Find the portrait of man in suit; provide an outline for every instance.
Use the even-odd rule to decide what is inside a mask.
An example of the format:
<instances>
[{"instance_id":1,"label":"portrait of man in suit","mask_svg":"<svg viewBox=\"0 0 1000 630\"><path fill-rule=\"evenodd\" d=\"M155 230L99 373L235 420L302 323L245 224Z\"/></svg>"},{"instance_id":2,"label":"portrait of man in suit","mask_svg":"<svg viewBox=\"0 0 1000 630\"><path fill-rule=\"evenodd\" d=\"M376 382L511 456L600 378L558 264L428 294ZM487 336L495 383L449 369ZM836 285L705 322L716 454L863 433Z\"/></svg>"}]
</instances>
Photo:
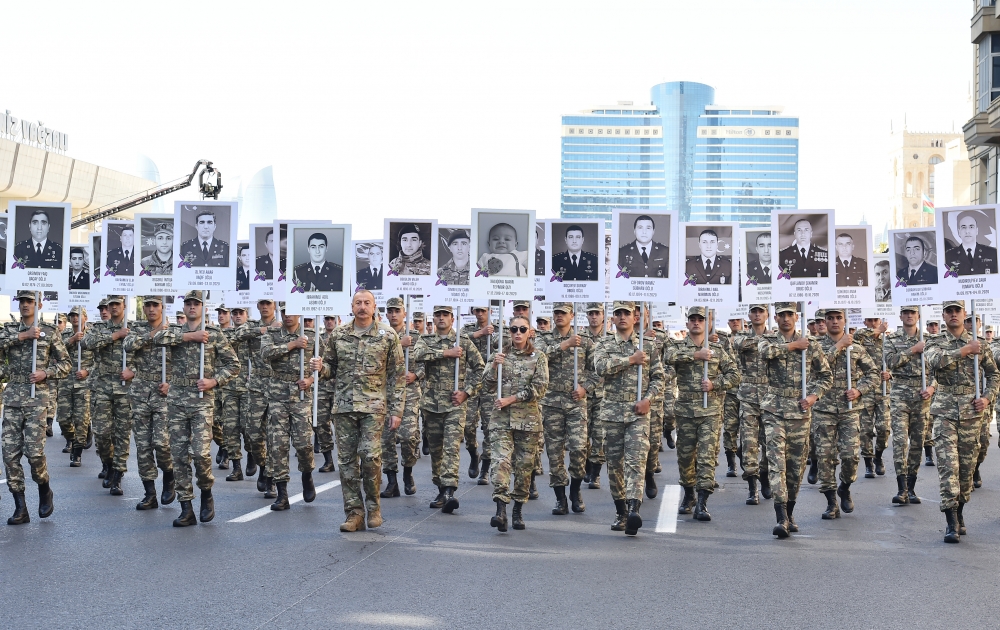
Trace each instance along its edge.
<instances>
[{"instance_id":1,"label":"portrait of man in suit","mask_svg":"<svg viewBox=\"0 0 1000 630\"><path fill-rule=\"evenodd\" d=\"M229 242L216 238L215 234L218 226L216 209L198 211L195 220L195 225L197 232L197 237L184 242L180 249L180 257L185 260L190 261L192 267L227 267L229 259Z\"/></svg>"},{"instance_id":2,"label":"portrait of man in suit","mask_svg":"<svg viewBox=\"0 0 1000 630\"><path fill-rule=\"evenodd\" d=\"M952 245L954 241L946 237L946 245L945 264L950 269L954 268L959 276L994 274L998 272L998 265L997 248L979 242L981 232L990 231L989 218L983 211L963 211L958 213L956 224L959 242ZM950 224L951 217L945 217L946 224ZM980 224L987 229L981 231Z\"/></svg>"},{"instance_id":3,"label":"portrait of man in suit","mask_svg":"<svg viewBox=\"0 0 1000 630\"><path fill-rule=\"evenodd\" d=\"M901 280L908 286L938 284L938 274L937 267L928 263L933 250L925 239L916 234L911 234L905 238L903 246L903 256L906 264L897 267L897 280ZM932 238L934 233L928 233Z\"/></svg>"},{"instance_id":4,"label":"portrait of man in suit","mask_svg":"<svg viewBox=\"0 0 1000 630\"><path fill-rule=\"evenodd\" d=\"M250 274L249 264L250 262L250 254L249 243L238 243L237 248L237 291L244 291L249 290Z\"/></svg>"},{"instance_id":5,"label":"portrait of man in suit","mask_svg":"<svg viewBox=\"0 0 1000 630\"><path fill-rule=\"evenodd\" d=\"M24 262L25 268L60 269L62 264L62 251L61 244L50 239L49 235L52 224L49 208L36 208L31 211L28 227L31 237L17 243L14 252L15 258Z\"/></svg>"},{"instance_id":6,"label":"portrait of man in suit","mask_svg":"<svg viewBox=\"0 0 1000 630\"><path fill-rule=\"evenodd\" d=\"M874 267L875 279L876 283L875 288L875 302L891 302L891 291L892 287L890 271L890 265L888 260L876 260Z\"/></svg>"},{"instance_id":7,"label":"portrait of man in suit","mask_svg":"<svg viewBox=\"0 0 1000 630\"><path fill-rule=\"evenodd\" d=\"M356 264L357 268L356 277L356 284L370 290L381 290L383 287L383 246L379 243L369 243L367 246L367 259L356 258Z\"/></svg>"},{"instance_id":8,"label":"portrait of man in suit","mask_svg":"<svg viewBox=\"0 0 1000 630\"><path fill-rule=\"evenodd\" d=\"M563 242L566 249L553 255L552 260L552 272L562 274L563 281L594 281L598 279L598 259L596 254L589 251L584 250L587 241L583 227L578 224L568 224L563 231ZM564 224L553 224L553 241L557 238L555 232L557 228L562 228ZM556 248L555 243L551 247Z\"/></svg>"},{"instance_id":9,"label":"portrait of man in suit","mask_svg":"<svg viewBox=\"0 0 1000 630\"><path fill-rule=\"evenodd\" d=\"M300 287L307 291L315 291L326 292L343 290L343 268L341 264L329 262L326 258L328 249L328 239L325 233L315 232L309 235L307 240L308 262L296 265L293 271L293 281L296 287Z\"/></svg>"},{"instance_id":10,"label":"portrait of man in suit","mask_svg":"<svg viewBox=\"0 0 1000 630\"><path fill-rule=\"evenodd\" d=\"M835 237L835 247L837 255L836 262L836 286L840 287L863 286L868 286L868 279L867 260L854 255L855 249L854 237L850 233L842 232Z\"/></svg>"},{"instance_id":11,"label":"portrait of man in suit","mask_svg":"<svg viewBox=\"0 0 1000 630\"><path fill-rule=\"evenodd\" d=\"M705 228L700 231L698 238L698 254L686 257L685 268L685 276L689 279L693 277L698 285L713 284L723 285L732 283L732 257L719 254L719 237L717 231L711 228Z\"/></svg>"},{"instance_id":12,"label":"portrait of man in suit","mask_svg":"<svg viewBox=\"0 0 1000 630\"><path fill-rule=\"evenodd\" d=\"M70 262L69 285L69 290L90 290L90 278L86 263L87 254L83 247L71 247L70 252Z\"/></svg>"},{"instance_id":13,"label":"portrait of man in suit","mask_svg":"<svg viewBox=\"0 0 1000 630\"><path fill-rule=\"evenodd\" d=\"M631 277L640 278L648 277L659 278L669 277L669 247L654 240L656 225L652 216L646 215L641 215L635 218L631 227L634 235L634 240L619 248L618 263ZM620 225L620 233L625 234L628 228Z\"/></svg>"},{"instance_id":14,"label":"portrait of man in suit","mask_svg":"<svg viewBox=\"0 0 1000 630\"><path fill-rule=\"evenodd\" d=\"M134 230L134 226L129 224L125 224L120 226L119 239L119 246L109 251L106 262L106 266L113 271L115 276L133 276L135 267ZM115 232L114 227L109 227L110 232Z\"/></svg>"}]
</instances>

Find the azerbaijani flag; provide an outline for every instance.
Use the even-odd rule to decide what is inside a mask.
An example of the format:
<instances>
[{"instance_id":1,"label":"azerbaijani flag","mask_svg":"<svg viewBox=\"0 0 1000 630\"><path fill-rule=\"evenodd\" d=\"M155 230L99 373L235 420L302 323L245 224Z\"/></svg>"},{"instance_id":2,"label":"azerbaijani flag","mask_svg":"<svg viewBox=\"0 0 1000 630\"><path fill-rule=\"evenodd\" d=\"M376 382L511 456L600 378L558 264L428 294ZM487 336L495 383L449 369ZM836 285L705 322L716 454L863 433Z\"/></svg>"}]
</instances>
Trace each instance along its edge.
<instances>
[{"instance_id":1,"label":"azerbaijani flag","mask_svg":"<svg viewBox=\"0 0 1000 630\"><path fill-rule=\"evenodd\" d=\"M927 213L934 214L935 210L935 207L932 201L928 198L926 194L922 194L922 212Z\"/></svg>"}]
</instances>

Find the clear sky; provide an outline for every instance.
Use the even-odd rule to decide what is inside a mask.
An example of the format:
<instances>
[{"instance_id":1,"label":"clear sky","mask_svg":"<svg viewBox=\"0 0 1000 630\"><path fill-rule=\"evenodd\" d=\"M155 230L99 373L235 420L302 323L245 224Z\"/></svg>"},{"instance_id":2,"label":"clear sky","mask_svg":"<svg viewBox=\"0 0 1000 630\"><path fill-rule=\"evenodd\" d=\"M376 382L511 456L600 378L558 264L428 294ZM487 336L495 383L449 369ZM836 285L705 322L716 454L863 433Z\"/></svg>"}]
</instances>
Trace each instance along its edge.
<instances>
[{"instance_id":1,"label":"clear sky","mask_svg":"<svg viewBox=\"0 0 1000 630\"><path fill-rule=\"evenodd\" d=\"M702 0L643 2L227 2L5 2L1 107L70 134L70 156L131 171L135 152L151 156L165 181L186 174L198 158L213 159L225 174L246 177L273 164L280 216L354 222L355 238L381 235L383 217L427 217L453 223L468 222L470 207L534 208L542 218L559 216L560 115L625 99L648 103L650 86L663 81L686 80L712 84L720 104L780 105L801 119L800 206L837 209L839 222L857 222L863 213L879 228L887 216L889 187L887 148L890 124L917 130L959 130L971 115L972 47L969 40L972 2L951 0L881 0L710 2Z\"/></svg>"}]
</instances>

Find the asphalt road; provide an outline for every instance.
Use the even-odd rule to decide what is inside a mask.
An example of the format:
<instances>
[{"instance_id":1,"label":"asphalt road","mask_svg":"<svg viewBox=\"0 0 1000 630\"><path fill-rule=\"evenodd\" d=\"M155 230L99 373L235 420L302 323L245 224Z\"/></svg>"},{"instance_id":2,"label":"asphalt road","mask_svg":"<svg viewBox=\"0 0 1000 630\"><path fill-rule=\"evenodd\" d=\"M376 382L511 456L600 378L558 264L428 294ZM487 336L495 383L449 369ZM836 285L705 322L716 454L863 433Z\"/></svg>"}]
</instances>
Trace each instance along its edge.
<instances>
[{"instance_id":1,"label":"asphalt road","mask_svg":"<svg viewBox=\"0 0 1000 630\"><path fill-rule=\"evenodd\" d=\"M225 471L216 471L216 519L209 524L179 529L170 525L179 512L179 503L143 513L133 509L143 492L133 459L124 481L125 497L111 497L95 476L100 469L94 450L84 451L83 468L70 469L58 433L47 445L56 508L49 520L38 519L36 486L27 483L31 524L15 527L0 523L0 624L9 628L177 627L194 628L420 628L424 627L665 628L735 627L884 628L992 626L1000 551L1000 460L995 443L983 468L984 484L965 511L969 533L959 545L944 545L935 469L922 466L917 486L923 505L892 507L895 484L887 451L888 475L873 480L859 479L854 488L856 511L833 522L819 519L826 502L815 486L804 486L795 512L802 532L783 542L771 537L774 515L769 501L747 507L745 484L716 469L721 486L708 503L714 521L704 524L676 514L677 475L674 451L662 453L661 496L643 503L644 526L635 539L609 530L614 511L605 475L601 490L583 490L587 508L583 515L552 516L552 492L540 482L541 499L525 506L526 530L501 533L489 526L491 489L464 476L468 457L463 449L460 507L452 516L427 508L433 496L427 455L416 466L417 495L383 500L383 527L350 535L338 532L344 517L337 473L314 475L322 490L314 504L296 503L289 511L248 516L269 505L251 482L224 482ZM14 507L5 487L0 510L5 519ZM296 479L289 493L302 492Z\"/></svg>"}]
</instances>

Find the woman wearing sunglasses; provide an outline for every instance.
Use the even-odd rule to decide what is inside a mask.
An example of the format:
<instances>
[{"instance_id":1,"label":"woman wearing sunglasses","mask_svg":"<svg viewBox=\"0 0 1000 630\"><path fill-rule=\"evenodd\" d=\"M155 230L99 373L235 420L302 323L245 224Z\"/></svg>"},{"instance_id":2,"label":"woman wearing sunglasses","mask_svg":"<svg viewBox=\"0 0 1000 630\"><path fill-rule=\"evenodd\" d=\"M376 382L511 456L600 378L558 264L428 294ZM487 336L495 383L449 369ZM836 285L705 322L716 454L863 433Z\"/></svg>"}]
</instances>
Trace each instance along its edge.
<instances>
[{"instance_id":1,"label":"woman wearing sunglasses","mask_svg":"<svg viewBox=\"0 0 1000 630\"><path fill-rule=\"evenodd\" d=\"M490 435L492 446L490 477L494 487L493 498L497 505L497 512L489 523L503 533L507 530L506 504L513 498L512 526L519 531L525 528L521 510L528 497L532 474L540 445L542 425L539 401L544 396L548 383L548 369L545 355L535 349L529 338L531 330L528 318L515 316L510 324L511 344L508 353L495 353L491 367L483 374L486 388L496 391L498 376L498 366L503 366L502 381L490 423ZM513 491L509 490L512 470L514 477Z\"/></svg>"}]
</instances>

